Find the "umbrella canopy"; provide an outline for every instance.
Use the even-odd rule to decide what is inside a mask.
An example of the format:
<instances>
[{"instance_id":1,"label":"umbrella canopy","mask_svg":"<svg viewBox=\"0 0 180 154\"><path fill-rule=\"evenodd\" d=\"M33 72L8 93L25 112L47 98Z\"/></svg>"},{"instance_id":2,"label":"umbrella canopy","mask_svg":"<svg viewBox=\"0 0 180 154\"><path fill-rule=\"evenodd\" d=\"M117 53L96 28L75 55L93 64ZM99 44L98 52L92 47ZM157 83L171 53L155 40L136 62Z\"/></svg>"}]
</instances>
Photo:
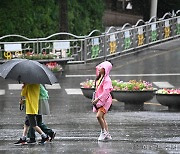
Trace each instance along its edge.
<instances>
[{"instance_id":1,"label":"umbrella canopy","mask_svg":"<svg viewBox=\"0 0 180 154\"><path fill-rule=\"evenodd\" d=\"M36 61L24 59L13 59L1 65L0 66L0 76L4 78L5 79L10 79L25 83L36 84L52 84L56 82L57 82L57 78L55 77L53 73L47 66L43 65Z\"/></svg>"}]
</instances>

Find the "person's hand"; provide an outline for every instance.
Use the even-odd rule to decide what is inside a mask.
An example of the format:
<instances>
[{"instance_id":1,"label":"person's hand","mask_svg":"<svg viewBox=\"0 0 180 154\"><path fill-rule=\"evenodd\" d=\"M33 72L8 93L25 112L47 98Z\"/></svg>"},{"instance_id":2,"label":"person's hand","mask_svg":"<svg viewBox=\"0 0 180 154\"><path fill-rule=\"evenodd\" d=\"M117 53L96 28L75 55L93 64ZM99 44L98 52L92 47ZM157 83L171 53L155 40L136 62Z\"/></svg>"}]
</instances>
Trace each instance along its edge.
<instances>
[{"instance_id":1,"label":"person's hand","mask_svg":"<svg viewBox=\"0 0 180 154\"><path fill-rule=\"evenodd\" d=\"M95 105L96 105L99 100L100 99L94 99L96 100L92 101L92 104Z\"/></svg>"},{"instance_id":2,"label":"person's hand","mask_svg":"<svg viewBox=\"0 0 180 154\"><path fill-rule=\"evenodd\" d=\"M22 88L23 89L25 87L25 83L23 83Z\"/></svg>"},{"instance_id":3,"label":"person's hand","mask_svg":"<svg viewBox=\"0 0 180 154\"><path fill-rule=\"evenodd\" d=\"M19 102L20 105L24 104L24 102L25 101L21 100Z\"/></svg>"},{"instance_id":4,"label":"person's hand","mask_svg":"<svg viewBox=\"0 0 180 154\"><path fill-rule=\"evenodd\" d=\"M20 105L23 105L25 102L25 98L21 98L19 102Z\"/></svg>"}]
</instances>

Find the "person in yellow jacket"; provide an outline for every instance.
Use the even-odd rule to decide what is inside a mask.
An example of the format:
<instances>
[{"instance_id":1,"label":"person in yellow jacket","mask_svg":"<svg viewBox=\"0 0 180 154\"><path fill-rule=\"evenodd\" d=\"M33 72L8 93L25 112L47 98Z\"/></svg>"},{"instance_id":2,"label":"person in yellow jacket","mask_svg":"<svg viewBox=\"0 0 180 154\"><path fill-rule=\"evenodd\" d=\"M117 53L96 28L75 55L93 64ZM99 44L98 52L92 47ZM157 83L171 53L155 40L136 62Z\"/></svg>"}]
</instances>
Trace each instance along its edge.
<instances>
[{"instance_id":1,"label":"person in yellow jacket","mask_svg":"<svg viewBox=\"0 0 180 154\"><path fill-rule=\"evenodd\" d=\"M39 106L39 98L40 88L40 84L24 84L22 88L21 95L23 97L25 97L26 101L26 114L28 117L30 126L36 130L41 136L42 138L40 142L42 144L49 140L49 138L41 129L37 124L36 115L38 114Z\"/></svg>"}]
</instances>

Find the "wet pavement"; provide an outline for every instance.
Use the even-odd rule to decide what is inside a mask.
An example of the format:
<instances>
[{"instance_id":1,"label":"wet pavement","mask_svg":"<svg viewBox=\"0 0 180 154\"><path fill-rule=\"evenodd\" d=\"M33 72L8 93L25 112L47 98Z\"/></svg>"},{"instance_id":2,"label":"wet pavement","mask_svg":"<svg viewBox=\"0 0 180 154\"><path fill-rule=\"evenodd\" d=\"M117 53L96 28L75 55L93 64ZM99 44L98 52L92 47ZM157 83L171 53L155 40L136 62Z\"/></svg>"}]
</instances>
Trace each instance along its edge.
<instances>
[{"instance_id":1,"label":"wet pavement","mask_svg":"<svg viewBox=\"0 0 180 154\"><path fill-rule=\"evenodd\" d=\"M20 92L20 85L15 81L0 79L0 149L0 153L9 154L29 153L36 154L42 153L46 154L53 153L79 153L92 154L131 153L135 154L146 153L158 154L175 153L180 153L180 112L170 112L166 106L163 106L158 103L155 98L145 103L143 111L128 111L124 109L124 103L113 100L113 105L106 117L109 125L109 130L113 138L113 140L109 142L98 142L97 139L100 132L100 128L97 122L95 114L92 112L91 108L90 99L85 98L82 94L79 83L87 79L94 79L94 63L87 68L81 65L78 65L78 69L74 69L75 66L68 66L63 75L59 77L59 83L52 86L46 86L49 92L50 98L49 103L50 101L51 116L44 116L44 122L51 128L57 132L56 138L52 143L48 143L44 145L36 145L14 146L13 143L18 140L22 133L24 119L25 115L24 111L19 111L18 103ZM180 71L178 67L180 63L180 49L178 46L180 40L174 40L168 43L157 45L152 48L144 49L147 51L110 61L114 64L111 74L111 79L119 79L126 81L133 79L139 80L140 79L152 82L158 89L164 86L169 86L177 88L180 87Z\"/></svg>"}]
</instances>

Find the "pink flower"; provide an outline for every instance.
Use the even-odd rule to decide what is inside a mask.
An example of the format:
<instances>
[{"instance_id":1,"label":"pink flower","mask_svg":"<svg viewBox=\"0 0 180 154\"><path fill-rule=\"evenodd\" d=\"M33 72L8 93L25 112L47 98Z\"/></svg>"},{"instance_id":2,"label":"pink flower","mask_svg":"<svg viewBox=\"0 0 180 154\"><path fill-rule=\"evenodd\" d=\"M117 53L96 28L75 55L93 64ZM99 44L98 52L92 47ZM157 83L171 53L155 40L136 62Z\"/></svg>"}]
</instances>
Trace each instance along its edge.
<instances>
[{"instance_id":1,"label":"pink flower","mask_svg":"<svg viewBox=\"0 0 180 154\"><path fill-rule=\"evenodd\" d=\"M169 89L163 88L165 89L160 89L155 93L162 94L180 94L180 89Z\"/></svg>"}]
</instances>

